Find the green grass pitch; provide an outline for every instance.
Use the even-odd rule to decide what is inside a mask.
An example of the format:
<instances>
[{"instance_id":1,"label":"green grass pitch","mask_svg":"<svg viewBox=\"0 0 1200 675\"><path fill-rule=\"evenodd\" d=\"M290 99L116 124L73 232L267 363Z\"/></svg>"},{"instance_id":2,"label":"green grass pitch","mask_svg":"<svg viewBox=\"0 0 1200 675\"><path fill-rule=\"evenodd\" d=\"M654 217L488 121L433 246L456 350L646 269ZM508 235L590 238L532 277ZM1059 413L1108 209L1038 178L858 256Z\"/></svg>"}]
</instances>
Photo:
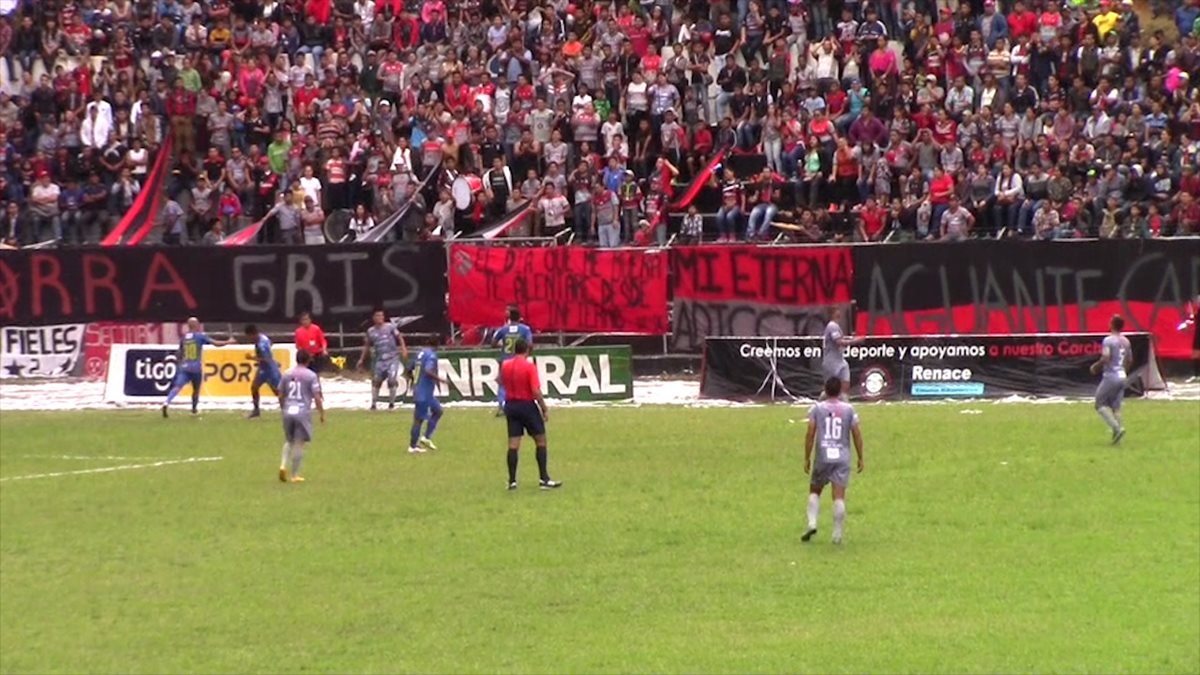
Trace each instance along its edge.
<instances>
[{"instance_id":1,"label":"green grass pitch","mask_svg":"<svg viewBox=\"0 0 1200 675\"><path fill-rule=\"evenodd\" d=\"M829 544L831 506L826 494L816 541L801 545L806 478L801 474L805 408L580 408L555 410L549 426L551 473L567 485L557 493L538 492L531 446L523 456L520 491L506 493L502 423L483 408L450 408L437 438L440 450L422 457L406 454L408 414L332 411L308 452L305 485L281 485L275 476L282 438L276 414L250 422L229 411L159 419L156 411L4 413L0 420L0 646L2 672L882 672L1200 672L1200 402L1129 402L1125 414L1129 435L1120 448L1109 447L1107 430L1088 403L859 406L867 448L867 470L851 482L846 545ZM12 477L161 461L64 459L65 457L223 457L217 461L22 480Z\"/></svg>"}]
</instances>

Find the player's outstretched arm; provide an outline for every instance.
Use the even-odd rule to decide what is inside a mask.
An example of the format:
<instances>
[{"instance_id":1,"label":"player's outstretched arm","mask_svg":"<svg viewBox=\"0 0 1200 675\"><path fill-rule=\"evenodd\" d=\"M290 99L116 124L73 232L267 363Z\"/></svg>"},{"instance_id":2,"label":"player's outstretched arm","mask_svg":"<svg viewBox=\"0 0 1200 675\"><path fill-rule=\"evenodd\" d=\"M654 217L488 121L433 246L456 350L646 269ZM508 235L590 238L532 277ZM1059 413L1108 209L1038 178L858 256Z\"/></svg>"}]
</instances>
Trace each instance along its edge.
<instances>
[{"instance_id":1,"label":"player's outstretched arm","mask_svg":"<svg viewBox=\"0 0 1200 675\"><path fill-rule=\"evenodd\" d=\"M810 419L807 428L805 442L805 451L804 470L806 474L811 473L811 467L812 455L817 429L816 420Z\"/></svg>"},{"instance_id":2,"label":"player's outstretched arm","mask_svg":"<svg viewBox=\"0 0 1200 675\"><path fill-rule=\"evenodd\" d=\"M857 456L857 472L861 473L865 470L864 451L864 443L859 425L855 424L852 428L852 436Z\"/></svg>"}]
</instances>

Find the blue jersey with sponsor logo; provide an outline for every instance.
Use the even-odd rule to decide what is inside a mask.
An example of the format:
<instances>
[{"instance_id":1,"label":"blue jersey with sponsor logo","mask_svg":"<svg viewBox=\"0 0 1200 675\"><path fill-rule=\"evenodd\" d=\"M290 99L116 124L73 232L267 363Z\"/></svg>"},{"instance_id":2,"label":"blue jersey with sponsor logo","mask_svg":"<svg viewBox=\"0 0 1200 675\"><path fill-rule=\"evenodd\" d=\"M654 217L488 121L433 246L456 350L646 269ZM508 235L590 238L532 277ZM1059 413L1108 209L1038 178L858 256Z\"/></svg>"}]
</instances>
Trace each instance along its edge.
<instances>
[{"instance_id":1,"label":"blue jersey with sponsor logo","mask_svg":"<svg viewBox=\"0 0 1200 675\"><path fill-rule=\"evenodd\" d=\"M523 340L532 347L533 341L531 329L525 323L509 323L498 329L495 333L494 343L500 348L500 361L503 362L515 355L515 348L518 340Z\"/></svg>"},{"instance_id":2,"label":"blue jersey with sponsor logo","mask_svg":"<svg viewBox=\"0 0 1200 675\"><path fill-rule=\"evenodd\" d=\"M272 344L270 340L266 335L260 334L257 338L255 344L255 354L259 367L265 369L276 368L278 365L272 353Z\"/></svg>"},{"instance_id":3,"label":"blue jersey with sponsor logo","mask_svg":"<svg viewBox=\"0 0 1200 675\"><path fill-rule=\"evenodd\" d=\"M418 355L416 359L416 372L414 392L414 401L432 401L435 396L436 381L431 374L435 375L438 371L438 357L436 351L431 348L425 348Z\"/></svg>"},{"instance_id":4,"label":"blue jersey with sponsor logo","mask_svg":"<svg viewBox=\"0 0 1200 675\"><path fill-rule=\"evenodd\" d=\"M184 333L180 343L180 368L183 372L194 373L202 373L202 354L204 346L213 344L210 338L203 331Z\"/></svg>"}]
</instances>

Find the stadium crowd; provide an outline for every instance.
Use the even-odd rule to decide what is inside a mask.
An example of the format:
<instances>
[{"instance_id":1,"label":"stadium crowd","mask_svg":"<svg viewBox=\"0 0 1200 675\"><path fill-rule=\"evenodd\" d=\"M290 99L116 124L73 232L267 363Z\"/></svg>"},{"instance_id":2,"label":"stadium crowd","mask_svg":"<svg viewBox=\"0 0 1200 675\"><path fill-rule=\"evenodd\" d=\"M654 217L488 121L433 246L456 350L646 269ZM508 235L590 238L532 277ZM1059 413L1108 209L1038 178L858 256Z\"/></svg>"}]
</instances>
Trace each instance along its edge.
<instances>
[{"instance_id":1,"label":"stadium crowd","mask_svg":"<svg viewBox=\"0 0 1200 675\"><path fill-rule=\"evenodd\" d=\"M537 205L536 234L573 228L576 239L609 245L665 239L669 231L689 240L761 239L782 231L799 240L1114 237L1157 237L1200 233L1200 0L1156 1L1163 29L1145 30L1131 0L713 0L635 0L625 3L555 0L0 0L0 191L3 235L9 245L95 243L134 205L162 148L171 148L158 218L164 243L215 243L229 232L266 218L260 241L321 243L327 214L345 211L348 232L362 234L414 199L393 236L412 241L476 229L530 200ZM702 182L720 196L715 218L700 213L690 185ZM737 155L766 157L764 170L737 176ZM455 178L467 174L474 205L455 204ZM669 208L688 211L681 220L666 217Z\"/></svg>"}]
</instances>

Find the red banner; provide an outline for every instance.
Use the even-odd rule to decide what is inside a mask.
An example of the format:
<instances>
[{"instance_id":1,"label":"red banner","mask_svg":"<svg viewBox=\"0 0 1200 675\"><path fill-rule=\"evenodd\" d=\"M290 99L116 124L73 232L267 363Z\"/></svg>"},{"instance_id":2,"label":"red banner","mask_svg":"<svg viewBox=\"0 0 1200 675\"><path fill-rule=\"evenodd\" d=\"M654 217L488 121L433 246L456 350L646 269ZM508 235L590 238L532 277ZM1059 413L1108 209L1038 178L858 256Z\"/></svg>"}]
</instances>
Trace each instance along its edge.
<instances>
[{"instance_id":1,"label":"red banner","mask_svg":"<svg viewBox=\"0 0 1200 675\"><path fill-rule=\"evenodd\" d=\"M672 249L672 265L676 299L741 302L771 305L830 305L850 302L853 294L853 259L850 248L841 246L817 247L776 247L745 245L685 247Z\"/></svg>"},{"instance_id":2,"label":"red banner","mask_svg":"<svg viewBox=\"0 0 1200 675\"><path fill-rule=\"evenodd\" d=\"M182 325L165 323L137 323L105 322L88 323L84 333L83 356L84 363L83 376L91 380L101 380L105 378L109 359L110 349L113 344L176 344L180 338Z\"/></svg>"},{"instance_id":3,"label":"red banner","mask_svg":"<svg viewBox=\"0 0 1200 675\"><path fill-rule=\"evenodd\" d=\"M502 324L506 307L512 303L519 307L526 322L536 330L591 332L598 331L664 335L668 329L667 253L642 250L603 250L581 247L521 248L463 245L453 245L451 249L449 276L451 321L467 326L489 326Z\"/></svg>"}]
</instances>

